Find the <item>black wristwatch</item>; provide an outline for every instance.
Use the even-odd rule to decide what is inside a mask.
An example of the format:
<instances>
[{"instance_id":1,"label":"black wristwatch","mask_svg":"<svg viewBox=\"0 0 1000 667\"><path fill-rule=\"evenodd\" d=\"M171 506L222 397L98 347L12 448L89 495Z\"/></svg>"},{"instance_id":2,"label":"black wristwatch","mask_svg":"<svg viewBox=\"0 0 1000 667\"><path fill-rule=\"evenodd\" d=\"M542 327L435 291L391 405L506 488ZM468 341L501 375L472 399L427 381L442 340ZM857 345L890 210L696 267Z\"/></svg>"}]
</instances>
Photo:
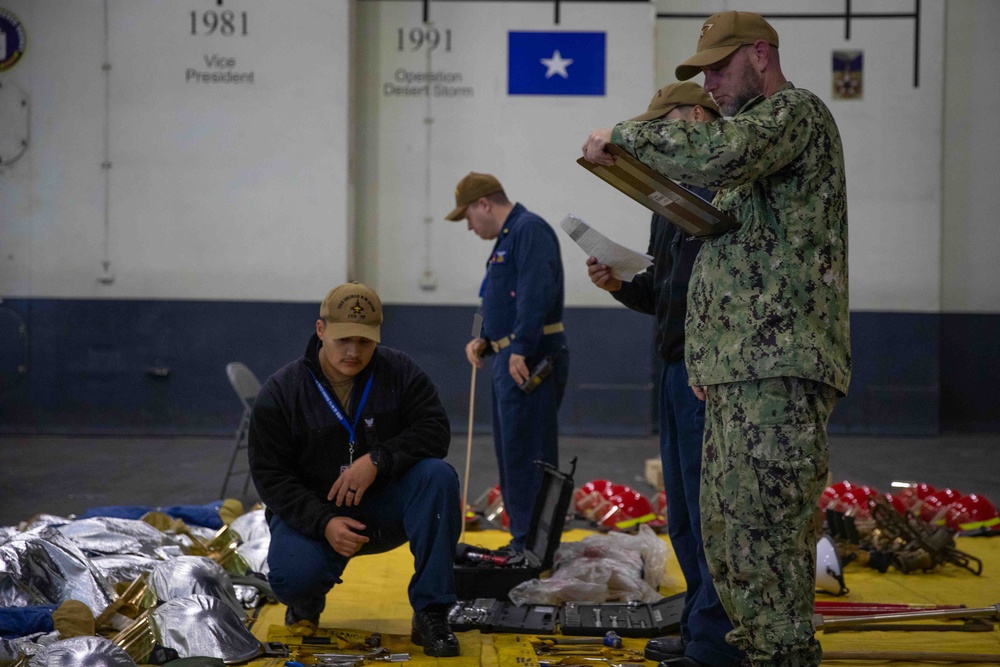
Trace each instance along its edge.
<instances>
[{"instance_id":1,"label":"black wristwatch","mask_svg":"<svg viewBox=\"0 0 1000 667\"><path fill-rule=\"evenodd\" d=\"M369 453L371 461L375 467L382 471L388 468L391 457L388 451L381 447L377 446L372 448Z\"/></svg>"}]
</instances>

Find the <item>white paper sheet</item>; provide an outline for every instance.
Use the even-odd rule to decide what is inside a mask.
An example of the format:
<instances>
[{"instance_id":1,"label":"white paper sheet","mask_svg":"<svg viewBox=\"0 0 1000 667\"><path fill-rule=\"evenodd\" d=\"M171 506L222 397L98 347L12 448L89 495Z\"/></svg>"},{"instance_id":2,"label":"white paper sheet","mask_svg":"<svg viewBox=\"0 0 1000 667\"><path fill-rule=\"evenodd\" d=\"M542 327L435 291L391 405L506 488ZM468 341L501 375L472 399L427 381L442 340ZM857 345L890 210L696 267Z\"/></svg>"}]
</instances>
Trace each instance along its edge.
<instances>
[{"instance_id":1,"label":"white paper sheet","mask_svg":"<svg viewBox=\"0 0 1000 667\"><path fill-rule=\"evenodd\" d=\"M611 268L613 276L625 282L631 282L635 275L653 264L653 258L646 254L637 252L612 241L588 225L570 212L560 223L560 227L590 256L594 257Z\"/></svg>"}]
</instances>

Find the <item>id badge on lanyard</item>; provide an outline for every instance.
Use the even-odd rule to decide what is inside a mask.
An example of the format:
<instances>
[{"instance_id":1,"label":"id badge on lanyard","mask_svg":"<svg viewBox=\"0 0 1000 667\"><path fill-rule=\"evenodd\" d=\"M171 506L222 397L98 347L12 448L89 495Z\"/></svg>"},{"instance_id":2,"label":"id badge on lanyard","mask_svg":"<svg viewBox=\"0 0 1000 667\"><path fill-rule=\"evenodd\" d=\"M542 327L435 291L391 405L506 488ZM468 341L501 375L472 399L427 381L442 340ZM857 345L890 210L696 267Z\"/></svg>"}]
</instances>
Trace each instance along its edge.
<instances>
[{"instance_id":1,"label":"id badge on lanyard","mask_svg":"<svg viewBox=\"0 0 1000 667\"><path fill-rule=\"evenodd\" d=\"M333 414L348 433L349 439L349 464L340 468L341 475L353 462L354 447L356 439L356 429L362 412L365 405L373 382L374 372L370 375L357 408L353 424L349 422L328 393L310 369L307 369L312 377L317 388Z\"/></svg>"}]
</instances>

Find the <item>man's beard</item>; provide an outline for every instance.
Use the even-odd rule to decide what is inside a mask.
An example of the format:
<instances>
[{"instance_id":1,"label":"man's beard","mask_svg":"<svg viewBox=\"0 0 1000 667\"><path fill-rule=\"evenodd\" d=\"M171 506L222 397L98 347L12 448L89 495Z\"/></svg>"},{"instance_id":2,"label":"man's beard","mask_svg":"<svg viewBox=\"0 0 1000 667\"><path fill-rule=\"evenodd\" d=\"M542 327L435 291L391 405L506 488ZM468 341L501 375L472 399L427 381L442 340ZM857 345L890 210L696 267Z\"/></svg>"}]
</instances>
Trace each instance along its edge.
<instances>
[{"instance_id":1,"label":"man's beard","mask_svg":"<svg viewBox=\"0 0 1000 667\"><path fill-rule=\"evenodd\" d=\"M748 57L744 62L741 78L741 86L720 108L724 116L734 116L747 102L764 93L764 79L762 74L754 69Z\"/></svg>"}]
</instances>

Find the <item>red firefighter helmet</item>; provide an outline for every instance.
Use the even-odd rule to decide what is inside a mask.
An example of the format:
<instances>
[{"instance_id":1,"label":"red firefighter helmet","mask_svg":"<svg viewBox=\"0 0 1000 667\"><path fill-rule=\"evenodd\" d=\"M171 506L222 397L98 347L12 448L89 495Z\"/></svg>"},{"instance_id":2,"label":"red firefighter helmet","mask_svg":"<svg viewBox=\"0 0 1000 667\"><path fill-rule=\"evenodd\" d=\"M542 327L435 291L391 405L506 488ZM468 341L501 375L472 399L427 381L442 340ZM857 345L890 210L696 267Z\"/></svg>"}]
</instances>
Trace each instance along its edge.
<instances>
[{"instance_id":1,"label":"red firefighter helmet","mask_svg":"<svg viewBox=\"0 0 1000 667\"><path fill-rule=\"evenodd\" d=\"M903 500L898 494L887 493L883 496L900 515L905 515L905 514L909 508Z\"/></svg>"},{"instance_id":2,"label":"red firefighter helmet","mask_svg":"<svg viewBox=\"0 0 1000 667\"><path fill-rule=\"evenodd\" d=\"M839 511L846 509L839 501L842 494L853 489L855 485L844 479L843 481L832 484L826 487L823 491L818 501L818 507L823 510L832 509Z\"/></svg>"},{"instance_id":3,"label":"red firefighter helmet","mask_svg":"<svg viewBox=\"0 0 1000 667\"><path fill-rule=\"evenodd\" d=\"M833 486L827 486L821 494L817 502L817 507L821 510L825 510L829 508L834 508L835 510L836 501L839 500L839 495Z\"/></svg>"},{"instance_id":4,"label":"red firefighter helmet","mask_svg":"<svg viewBox=\"0 0 1000 667\"><path fill-rule=\"evenodd\" d=\"M608 499L610 506L616 509L605 513L598 523L605 527L620 530L628 530L644 523L653 524L658 521L651 504L642 494L626 486L621 492L614 495Z\"/></svg>"},{"instance_id":5,"label":"red firefighter helmet","mask_svg":"<svg viewBox=\"0 0 1000 667\"><path fill-rule=\"evenodd\" d=\"M866 497L871 501L872 501L880 495L879 491L873 487L865 485L861 485L855 487L853 491L856 494L862 494Z\"/></svg>"},{"instance_id":6,"label":"red firefighter helmet","mask_svg":"<svg viewBox=\"0 0 1000 667\"><path fill-rule=\"evenodd\" d=\"M994 504L987 497L972 493L959 499L948 508L945 518L945 525L954 532L971 531L1000 531L1000 514Z\"/></svg>"},{"instance_id":7,"label":"red firefighter helmet","mask_svg":"<svg viewBox=\"0 0 1000 667\"><path fill-rule=\"evenodd\" d=\"M601 484L586 484L577 491L579 512L600 527L611 530L628 530L642 523L648 523L655 528L664 525L658 519L649 501L640 493L627 486L595 480Z\"/></svg>"},{"instance_id":8,"label":"red firefighter helmet","mask_svg":"<svg viewBox=\"0 0 1000 667\"><path fill-rule=\"evenodd\" d=\"M870 503L867 495L859 488L855 486L855 489L841 494L835 507L839 511L851 514L858 517L869 518L871 517Z\"/></svg>"},{"instance_id":9,"label":"red firefighter helmet","mask_svg":"<svg viewBox=\"0 0 1000 667\"><path fill-rule=\"evenodd\" d=\"M499 484L487 491L486 500L486 508L483 514L489 523L494 524L499 520L504 528L509 529L509 517L505 510L502 496Z\"/></svg>"},{"instance_id":10,"label":"red firefighter helmet","mask_svg":"<svg viewBox=\"0 0 1000 667\"><path fill-rule=\"evenodd\" d=\"M899 491L895 494L908 509L914 511L918 511L918 506L921 500L931 494L936 492L936 488L926 483L914 482L901 487Z\"/></svg>"},{"instance_id":11,"label":"red firefighter helmet","mask_svg":"<svg viewBox=\"0 0 1000 667\"><path fill-rule=\"evenodd\" d=\"M840 498L841 493L846 493L854 490L854 484L846 480L832 484L824 489L823 493L827 494L832 498Z\"/></svg>"},{"instance_id":12,"label":"red firefighter helmet","mask_svg":"<svg viewBox=\"0 0 1000 667\"><path fill-rule=\"evenodd\" d=\"M578 513L586 516L597 505L601 504L608 499L626 489L624 485L613 483L608 480L596 479L585 483L574 492L574 508Z\"/></svg>"},{"instance_id":13,"label":"red firefighter helmet","mask_svg":"<svg viewBox=\"0 0 1000 667\"><path fill-rule=\"evenodd\" d=\"M868 509L869 501L878 495L878 491L866 485L859 485L846 480L825 487L817 504L820 509L834 509L838 511L845 511L851 506L856 506L863 509ZM846 494L853 494L848 496L846 502L842 502Z\"/></svg>"},{"instance_id":14,"label":"red firefighter helmet","mask_svg":"<svg viewBox=\"0 0 1000 667\"><path fill-rule=\"evenodd\" d=\"M928 523L940 525L944 525L944 516L947 511L948 507L961 498L962 494L950 488L944 488L928 495L922 499L919 508L920 516L922 520Z\"/></svg>"},{"instance_id":15,"label":"red firefighter helmet","mask_svg":"<svg viewBox=\"0 0 1000 667\"><path fill-rule=\"evenodd\" d=\"M478 517L474 507L467 503L465 506L464 519L467 528L478 528Z\"/></svg>"},{"instance_id":16,"label":"red firefighter helmet","mask_svg":"<svg viewBox=\"0 0 1000 667\"><path fill-rule=\"evenodd\" d=\"M665 490L660 490L656 495L653 502L654 507L654 511L658 518L666 526L667 520L667 504Z\"/></svg>"},{"instance_id":17,"label":"red firefighter helmet","mask_svg":"<svg viewBox=\"0 0 1000 667\"><path fill-rule=\"evenodd\" d=\"M855 487L853 483L847 480L845 480L833 484L827 488L831 489L834 496L838 497L842 494L848 491L852 491Z\"/></svg>"}]
</instances>

